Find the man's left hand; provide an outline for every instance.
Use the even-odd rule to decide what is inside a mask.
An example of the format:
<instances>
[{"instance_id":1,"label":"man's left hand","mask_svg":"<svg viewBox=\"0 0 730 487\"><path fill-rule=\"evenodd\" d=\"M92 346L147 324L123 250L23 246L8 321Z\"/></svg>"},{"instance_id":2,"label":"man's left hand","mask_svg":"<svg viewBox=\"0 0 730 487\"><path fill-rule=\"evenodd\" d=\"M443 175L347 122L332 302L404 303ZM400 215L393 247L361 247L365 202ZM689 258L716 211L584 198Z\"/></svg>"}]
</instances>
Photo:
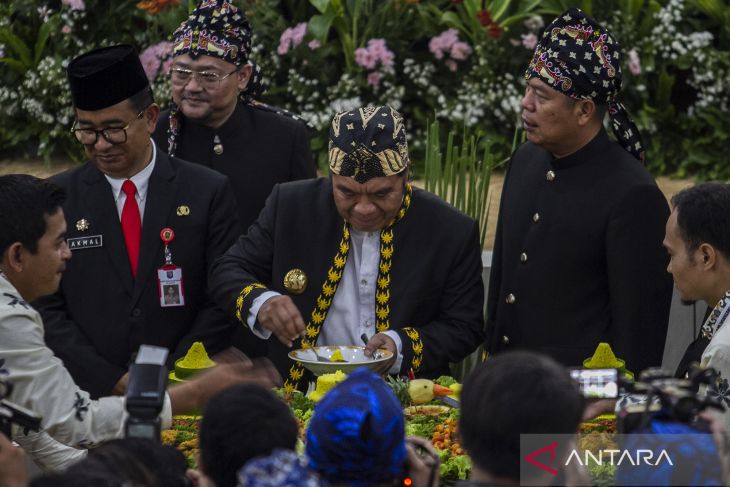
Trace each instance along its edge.
<instances>
[{"instance_id":1,"label":"man's left hand","mask_svg":"<svg viewBox=\"0 0 730 487\"><path fill-rule=\"evenodd\" d=\"M372 370L379 374L384 374L388 372L395 362L397 358L398 351L394 340L387 335L382 333L378 333L371 338L365 347L364 354L371 358L377 349L384 349L392 352L392 358L376 365Z\"/></svg>"}]
</instances>

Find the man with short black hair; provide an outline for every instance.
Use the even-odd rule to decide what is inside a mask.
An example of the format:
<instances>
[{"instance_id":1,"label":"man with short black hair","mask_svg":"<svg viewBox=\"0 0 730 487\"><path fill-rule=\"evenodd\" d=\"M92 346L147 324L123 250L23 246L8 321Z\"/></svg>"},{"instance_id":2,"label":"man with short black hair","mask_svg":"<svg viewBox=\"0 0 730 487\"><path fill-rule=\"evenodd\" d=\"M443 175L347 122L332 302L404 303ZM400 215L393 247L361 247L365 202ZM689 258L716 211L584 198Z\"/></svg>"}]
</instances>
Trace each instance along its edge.
<instances>
[{"instance_id":1,"label":"man with short black hair","mask_svg":"<svg viewBox=\"0 0 730 487\"><path fill-rule=\"evenodd\" d=\"M234 196L226 177L210 169L167 156L151 139L159 113L138 55L132 46L118 45L90 51L72 60L67 69L76 118L72 130L91 161L51 178L67 190L68 199L64 206L68 228L68 243L74 255L63 278L59 292L36 303L45 321L47 342L68 368L75 380L94 397L125 393L128 369L141 343L160 346L170 349L169 366L196 341L202 341L211 354L228 347L233 324L210 299L205 281L212 261L225 251L240 232ZM165 302L164 286L174 286L180 293L178 302Z\"/></svg>"},{"instance_id":2,"label":"man with short black hair","mask_svg":"<svg viewBox=\"0 0 730 487\"><path fill-rule=\"evenodd\" d=\"M572 7L548 25L526 70L527 87L522 102L522 119L527 140L514 152L504 183L495 240L487 306L488 350L492 353L517 349L540 351L569 366L580 366L601 342L608 342L630 370L638 372L662 362L672 292L671 283L664 271L667 258L661 247L664 224L669 213L666 199L641 161L643 153L639 132L618 100L621 83L620 47L610 32L581 10ZM607 111L617 142L611 140L603 126L603 116Z\"/></svg>"},{"instance_id":3,"label":"man with short black hair","mask_svg":"<svg viewBox=\"0 0 730 487\"><path fill-rule=\"evenodd\" d=\"M476 368L465 380L461 394L461 410L459 429L462 444L473 463L470 481L458 484L468 487L507 485L520 485L521 444L520 434L563 434L570 435L576 433L584 411L584 401L578 386L565 368L547 356L533 352L513 351L491 358ZM554 477L539 469L534 469L535 478L530 479L530 485L549 485ZM559 455L551 465L562 465ZM541 479L538 475L544 476L544 484L535 483ZM566 453L564 448L557 453Z\"/></svg>"},{"instance_id":4,"label":"man with short black hair","mask_svg":"<svg viewBox=\"0 0 730 487\"><path fill-rule=\"evenodd\" d=\"M211 399L204 411L199 433L200 452L199 465L200 470L215 483L216 487L236 487L236 473L251 459L269 455L276 449L294 450L297 442L299 427L288 405L268 390L260 386L244 384L222 391Z\"/></svg>"},{"instance_id":5,"label":"man with short black hair","mask_svg":"<svg viewBox=\"0 0 730 487\"><path fill-rule=\"evenodd\" d=\"M669 254L670 260L667 270L672 275L681 299L685 301L704 301L712 310L702 327L699 339L707 344L701 354L701 366L715 368L720 374L715 384L709 387L708 393L720 398L726 408L730 408L730 390L728 383L730 376L730 324L730 184L714 182L701 184L681 191L672 198L672 212L666 224L666 232L663 244ZM725 412L725 424L730 428L730 413Z\"/></svg>"}]
</instances>

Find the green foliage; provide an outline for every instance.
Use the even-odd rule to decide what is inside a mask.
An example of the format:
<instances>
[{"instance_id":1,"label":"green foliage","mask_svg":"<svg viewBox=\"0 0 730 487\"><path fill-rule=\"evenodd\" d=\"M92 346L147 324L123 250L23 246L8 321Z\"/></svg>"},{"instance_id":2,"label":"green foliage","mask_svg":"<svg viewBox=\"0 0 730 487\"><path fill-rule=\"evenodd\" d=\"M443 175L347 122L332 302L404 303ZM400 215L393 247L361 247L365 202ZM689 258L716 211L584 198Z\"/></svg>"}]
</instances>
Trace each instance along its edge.
<instances>
[{"instance_id":1,"label":"green foliage","mask_svg":"<svg viewBox=\"0 0 730 487\"><path fill-rule=\"evenodd\" d=\"M326 164L328 124L334 112L370 104L391 104L405 115L416 177L425 170L427 139L442 138L455 127L491 134L476 145L479 155L488 147L496 161L508 157L519 116L523 84L522 75L542 26L570 6L579 6L608 26L622 44L623 90L620 98L637 122L646 144L649 169L655 174L730 179L730 139L730 11L725 0L422 0L233 0L249 16L255 34L252 58L260 65L271 86L263 100L301 114L312 126L312 148L323 168ZM0 156L21 153L47 157L61 152L80 159L83 151L68 132L73 120L64 68L71 58L92 48L123 42L132 44L141 52L165 40L194 7L197 0L184 0L153 15L137 8L137 0L83 0L13 0L0 4L0 100L4 109L0 115ZM162 58L152 80L157 100L163 107L169 102L170 90ZM283 33L300 24L302 36L284 43ZM386 60L371 61L363 52L377 50L391 56ZM436 135L428 125L434 118L440 122ZM445 37L451 37L450 46L439 48ZM466 146L462 142L457 156L462 157Z\"/></svg>"},{"instance_id":2,"label":"green foliage","mask_svg":"<svg viewBox=\"0 0 730 487\"><path fill-rule=\"evenodd\" d=\"M487 137L479 130L470 130L463 126L459 133L454 129L449 130L446 137L446 146L442 145L440 121L433 121L429 126L426 137L424 184L425 189L434 193L477 221L480 229L480 242L483 248L488 221L491 198L490 189L490 178L493 170L506 164L508 158L502 158L495 149L505 143L502 137ZM460 362L451 366L451 374L458 380L463 380L468 374L481 360L482 347ZM512 145L507 152L512 153L519 138L515 132Z\"/></svg>"}]
</instances>

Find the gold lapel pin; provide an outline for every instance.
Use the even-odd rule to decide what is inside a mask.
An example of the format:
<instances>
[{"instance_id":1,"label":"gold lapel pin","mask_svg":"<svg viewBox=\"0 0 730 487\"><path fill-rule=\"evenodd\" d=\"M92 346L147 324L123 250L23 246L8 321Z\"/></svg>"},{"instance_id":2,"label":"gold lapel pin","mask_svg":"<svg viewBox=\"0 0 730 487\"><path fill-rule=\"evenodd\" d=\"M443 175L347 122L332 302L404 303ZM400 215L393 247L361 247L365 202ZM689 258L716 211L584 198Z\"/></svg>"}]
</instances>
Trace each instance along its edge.
<instances>
[{"instance_id":1,"label":"gold lapel pin","mask_svg":"<svg viewBox=\"0 0 730 487\"><path fill-rule=\"evenodd\" d=\"M85 218L81 218L83 219L78 220L75 225L78 232L79 231L85 231L89 229L89 222Z\"/></svg>"},{"instance_id":2,"label":"gold lapel pin","mask_svg":"<svg viewBox=\"0 0 730 487\"><path fill-rule=\"evenodd\" d=\"M301 294L305 291L307 284L307 277L305 273L300 269L295 268L287 272L283 280L284 286L287 290L293 294Z\"/></svg>"},{"instance_id":3,"label":"gold lapel pin","mask_svg":"<svg viewBox=\"0 0 730 487\"><path fill-rule=\"evenodd\" d=\"M182 206L178 206L176 212L177 216L188 216L190 213L190 208L186 205L180 205Z\"/></svg>"}]
</instances>

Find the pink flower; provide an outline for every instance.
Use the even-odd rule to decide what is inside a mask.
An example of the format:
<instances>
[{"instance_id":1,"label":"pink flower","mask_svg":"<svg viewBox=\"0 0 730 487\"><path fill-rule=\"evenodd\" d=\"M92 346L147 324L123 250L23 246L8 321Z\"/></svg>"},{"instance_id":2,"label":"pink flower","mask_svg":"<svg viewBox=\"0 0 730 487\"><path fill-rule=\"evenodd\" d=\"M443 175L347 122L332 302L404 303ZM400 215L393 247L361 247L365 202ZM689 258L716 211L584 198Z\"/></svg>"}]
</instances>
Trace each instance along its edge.
<instances>
[{"instance_id":1,"label":"pink flower","mask_svg":"<svg viewBox=\"0 0 730 487\"><path fill-rule=\"evenodd\" d=\"M308 46L311 50L315 50L321 47L321 43L317 39L313 39L308 44Z\"/></svg>"},{"instance_id":2,"label":"pink flower","mask_svg":"<svg viewBox=\"0 0 730 487\"><path fill-rule=\"evenodd\" d=\"M307 22L303 22L296 25L291 31L291 37L292 47L298 46L303 40L306 33L307 26Z\"/></svg>"},{"instance_id":3,"label":"pink flower","mask_svg":"<svg viewBox=\"0 0 730 487\"><path fill-rule=\"evenodd\" d=\"M163 41L159 43L148 47L140 55L140 60L147 76L150 81L153 81L157 75L161 67L163 68L164 72L168 72L171 63L172 43L170 42ZM164 58L165 64L161 65Z\"/></svg>"},{"instance_id":4,"label":"pink flower","mask_svg":"<svg viewBox=\"0 0 730 487\"><path fill-rule=\"evenodd\" d=\"M453 59L449 59L445 61L445 64L450 71L454 72L457 70L458 66L456 62L457 61L451 60Z\"/></svg>"},{"instance_id":5,"label":"pink flower","mask_svg":"<svg viewBox=\"0 0 730 487\"><path fill-rule=\"evenodd\" d=\"M280 42L276 52L281 56L286 55L290 49L296 47L302 42L306 33L307 23L303 22L298 24L294 27L285 29L280 36ZM310 42L310 48L312 48Z\"/></svg>"},{"instance_id":6,"label":"pink flower","mask_svg":"<svg viewBox=\"0 0 730 487\"><path fill-rule=\"evenodd\" d=\"M288 41L280 40L280 43L277 49L277 53L281 56L283 56L287 54L289 49L290 41Z\"/></svg>"},{"instance_id":7,"label":"pink flower","mask_svg":"<svg viewBox=\"0 0 730 487\"><path fill-rule=\"evenodd\" d=\"M460 41L454 43L451 47L450 56L455 60L464 60L471 54L472 50L470 46L467 43Z\"/></svg>"},{"instance_id":8,"label":"pink flower","mask_svg":"<svg viewBox=\"0 0 730 487\"><path fill-rule=\"evenodd\" d=\"M537 37L534 33L530 33L526 35L523 34L521 37L522 37L522 44L525 48L529 50L533 50L534 49L536 44L537 44Z\"/></svg>"},{"instance_id":9,"label":"pink flower","mask_svg":"<svg viewBox=\"0 0 730 487\"><path fill-rule=\"evenodd\" d=\"M437 59L442 59L451 49L454 44L458 42L458 31L452 28L442 32L442 33L437 36L432 38L429 43L429 49Z\"/></svg>"},{"instance_id":10,"label":"pink flower","mask_svg":"<svg viewBox=\"0 0 730 487\"><path fill-rule=\"evenodd\" d=\"M369 39L367 48L359 48L355 50L355 60L357 64L369 70L374 69L378 63L388 68L394 64L394 53L387 48L386 43L384 39Z\"/></svg>"},{"instance_id":11,"label":"pink flower","mask_svg":"<svg viewBox=\"0 0 730 487\"><path fill-rule=\"evenodd\" d=\"M72 10L76 10L81 11L85 10L85 5L84 0L62 0L62 4L66 5L67 6Z\"/></svg>"},{"instance_id":12,"label":"pink flower","mask_svg":"<svg viewBox=\"0 0 730 487\"><path fill-rule=\"evenodd\" d=\"M355 60L357 64L367 69L373 69L375 66L377 60L371 53L368 49L364 48L359 48L355 50Z\"/></svg>"},{"instance_id":13,"label":"pink flower","mask_svg":"<svg viewBox=\"0 0 730 487\"><path fill-rule=\"evenodd\" d=\"M382 76L382 74L378 72L370 72L367 77L367 81L368 85L374 86L378 86L381 80Z\"/></svg>"},{"instance_id":14,"label":"pink flower","mask_svg":"<svg viewBox=\"0 0 730 487\"><path fill-rule=\"evenodd\" d=\"M631 49L628 53L629 60L628 61L628 66L630 71L633 75L637 75L641 74L641 70L640 59L638 53L635 49Z\"/></svg>"},{"instance_id":15,"label":"pink flower","mask_svg":"<svg viewBox=\"0 0 730 487\"><path fill-rule=\"evenodd\" d=\"M61 30L63 34L67 34L71 33L71 27L67 24L63 26Z\"/></svg>"}]
</instances>

